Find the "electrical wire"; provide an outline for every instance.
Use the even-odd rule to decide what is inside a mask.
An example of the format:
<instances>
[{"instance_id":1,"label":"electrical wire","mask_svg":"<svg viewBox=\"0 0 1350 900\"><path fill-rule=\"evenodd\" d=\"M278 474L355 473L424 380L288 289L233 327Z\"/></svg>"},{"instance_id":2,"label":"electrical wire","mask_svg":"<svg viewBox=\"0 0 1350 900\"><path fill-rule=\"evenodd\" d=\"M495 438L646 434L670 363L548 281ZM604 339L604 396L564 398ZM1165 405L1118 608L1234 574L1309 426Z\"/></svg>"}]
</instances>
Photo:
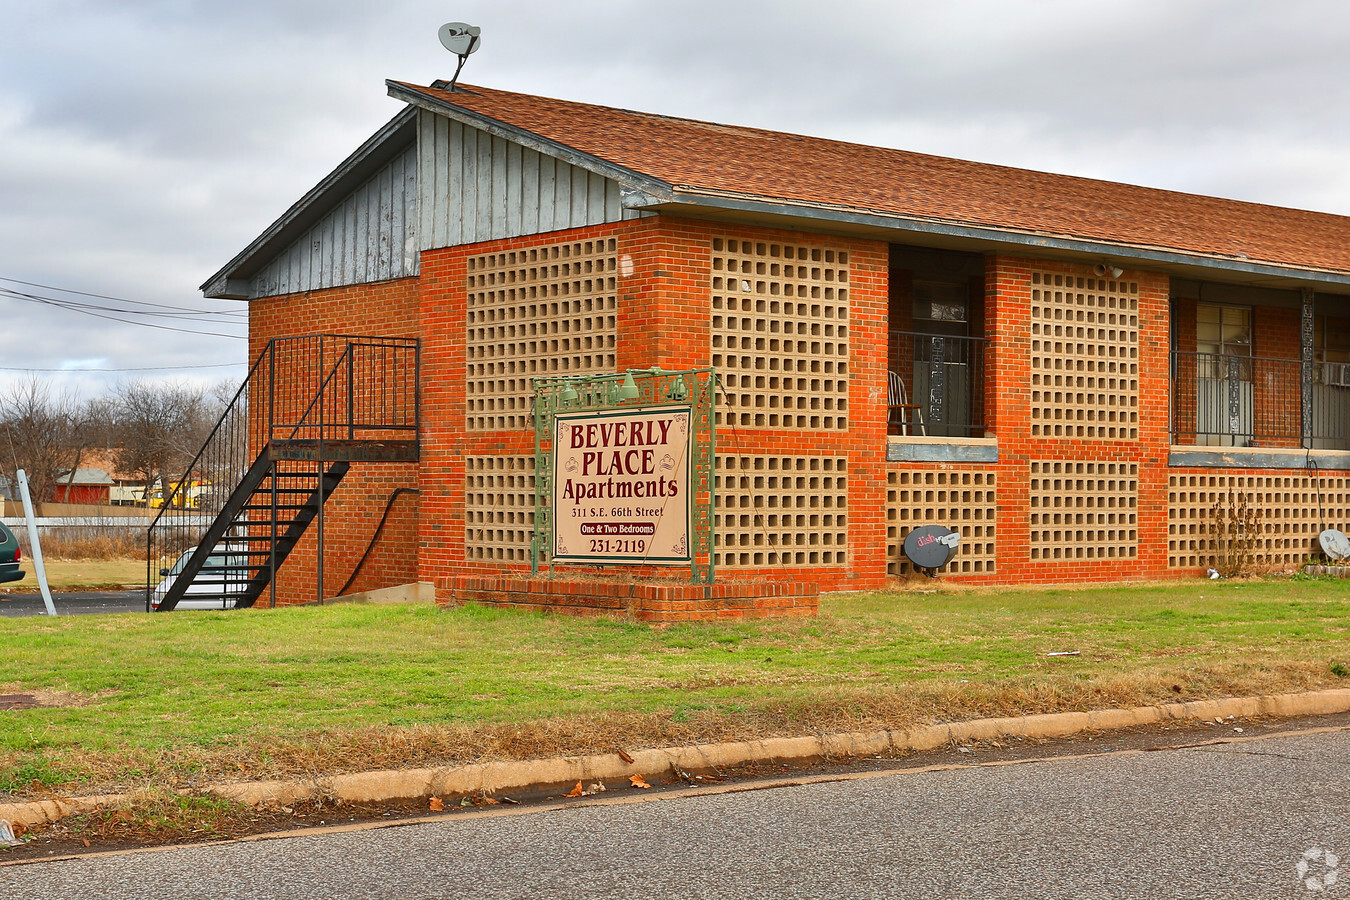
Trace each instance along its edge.
<instances>
[{"instance_id":1,"label":"electrical wire","mask_svg":"<svg viewBox=\"0 0 1350 900\"><path fill-rule=\"evenodd\" d=\"M190 365L102 368L66 368L18 367L0 366L0 371L25 372L67 373L75 374L87 372L129 372L152 371L191 370L244 366L249 364L245 361L229 363Z\"/></svg>"},{"instance_id":2,"label":"electrical wire","mask_svg":"<svg viewBox=\"0 0 1350 900\"><path fill-rule=\"evenodd\" d=\"M165 309L180 310L177 306L134 300L101 294L81 291L49 285L25 281L0 275L0 281L62 293L142 306L147 306ZM202 315L247 315L247 310L199 310Z\"/></svg>"},{"instance_id":3,"label":"electrical wire","mask_svg":"<svg viewBox=\"0 0 1350 900\"><path fill-rule=\"evenodd\" d=\"M94 311L107 308L72 302L0 288L0 296L27 301L80 313L94 317L130 325L195 335L222 337L235 340L247 340L246 335L241 335L181 328L148 322L138 322ZM124 314L139 315L149 314L125 310L113 310Z\"/></svg>"}]
</instances>

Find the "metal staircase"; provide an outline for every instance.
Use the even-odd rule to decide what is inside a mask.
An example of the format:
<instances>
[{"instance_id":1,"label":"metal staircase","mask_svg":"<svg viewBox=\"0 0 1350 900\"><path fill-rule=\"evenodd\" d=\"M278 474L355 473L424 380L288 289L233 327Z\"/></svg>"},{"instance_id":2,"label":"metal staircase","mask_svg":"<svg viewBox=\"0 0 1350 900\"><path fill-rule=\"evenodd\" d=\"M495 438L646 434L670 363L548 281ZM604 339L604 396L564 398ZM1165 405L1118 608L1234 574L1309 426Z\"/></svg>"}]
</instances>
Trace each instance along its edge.
<instances>
[{"instance_id":1,"label":"metal staircase","mask_svg":"<svg viewBox=\"0 0 1350 900\"><path fill-rule=\"evenodd\" d=\"M316 595L322 601L324 578L324 507L354 463L414 462L418 459L419 355L416 339L334 335L316 335L272 340L262 352L200 452L166 493L165 505L149 528L147 540L147 610L169 611L185 601L196 607L229 609L254 606L270 588L270 603L276 605L276 573L312 525L317 528Z\"/></svg>"}]
</instances>

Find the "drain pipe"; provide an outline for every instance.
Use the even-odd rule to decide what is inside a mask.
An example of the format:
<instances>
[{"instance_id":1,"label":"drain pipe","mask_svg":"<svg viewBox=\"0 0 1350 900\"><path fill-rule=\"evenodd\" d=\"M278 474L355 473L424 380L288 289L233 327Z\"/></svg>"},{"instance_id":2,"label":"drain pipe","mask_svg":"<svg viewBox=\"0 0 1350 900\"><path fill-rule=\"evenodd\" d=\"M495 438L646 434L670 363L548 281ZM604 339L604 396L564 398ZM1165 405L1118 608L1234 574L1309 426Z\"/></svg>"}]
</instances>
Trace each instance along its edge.
<instances>
[{"instance_id":1,"label":"drain pipe","mask_svg":"<svg viewBox=\"0 0 1350 900\"><path fill-rule=\"evenodd\" d=\"M47 581L38 531L25 470L19 468L16 474L23 505L36 576L48 616L56 616L57 614Z\"/></svg>"}]
</instances>

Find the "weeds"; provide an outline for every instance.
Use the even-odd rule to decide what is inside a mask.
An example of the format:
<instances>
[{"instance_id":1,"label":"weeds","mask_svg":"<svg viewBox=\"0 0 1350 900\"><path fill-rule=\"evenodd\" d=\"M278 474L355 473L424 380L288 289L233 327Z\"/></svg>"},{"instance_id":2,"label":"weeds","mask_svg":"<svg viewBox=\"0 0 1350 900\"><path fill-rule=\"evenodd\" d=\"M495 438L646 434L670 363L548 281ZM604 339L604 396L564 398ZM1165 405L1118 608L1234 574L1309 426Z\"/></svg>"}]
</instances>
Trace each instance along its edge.
<instances>
[{"instance_id":1,"label":"weeds","mask_svg":"<svg viewBox=\"0 0 1350 900\"><path fill-rule=\"evenodd\" d=\"M117 524L92 524L51 527L44 529L40 537L44 558L78 560L104 560L137 557L144 558L146 546L146 530L144 525L128 526ZM14 529L26 557L31 559L32 551L26 529Z\"/></svg>"},{"instance_id":2,"label":"weeds","mask_svg":"<svg viewBox=\"0 0 1350 900\"><path fill-rule=\"evenodd\" d=\"M1213 567L1223 577L1239 577L1252 574L1258 569L1260 540L1266 529L1257 510L1251 506L1247 492L1236 492L1230 487L1225 495L1221 495L1210 508L1209 525Z\"/></svg>"},{"instance_id":3,"label":"weeds","mask_svg":"<svg viewBox=\"0 0 1350 900\"><path fill-rule=\"evenodd\" d=\"M34 793L35 788L39 791L61 785L69 785L72 781L72 775L53 765L46 759L39 756L22 761L11 767L0 770L0 794Z\"/></svg>"}]
</instances>

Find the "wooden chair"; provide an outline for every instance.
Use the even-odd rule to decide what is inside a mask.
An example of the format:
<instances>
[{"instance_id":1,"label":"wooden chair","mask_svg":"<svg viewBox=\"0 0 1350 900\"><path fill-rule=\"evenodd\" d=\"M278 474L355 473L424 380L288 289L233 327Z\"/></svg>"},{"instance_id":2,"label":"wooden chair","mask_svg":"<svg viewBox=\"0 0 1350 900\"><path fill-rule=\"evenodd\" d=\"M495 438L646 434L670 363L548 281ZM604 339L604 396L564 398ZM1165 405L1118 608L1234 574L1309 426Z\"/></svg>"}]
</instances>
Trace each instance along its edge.
<instances>
[{"instance_id":1,"label":"wooden chair","mask_svg":"<svg viewBox=\"0 0 1350 900\"><path fill-rule=\"evenodd\" d=\"M888 372L888 433L907 435L912 434L912 428L917 423L920 433L926 435L926 429L923 419L921 406L908 402L908 395L903 380L899 374L893 370ZM898 431L891 430L898 427Z\"/></svg>"}]
</instances>

